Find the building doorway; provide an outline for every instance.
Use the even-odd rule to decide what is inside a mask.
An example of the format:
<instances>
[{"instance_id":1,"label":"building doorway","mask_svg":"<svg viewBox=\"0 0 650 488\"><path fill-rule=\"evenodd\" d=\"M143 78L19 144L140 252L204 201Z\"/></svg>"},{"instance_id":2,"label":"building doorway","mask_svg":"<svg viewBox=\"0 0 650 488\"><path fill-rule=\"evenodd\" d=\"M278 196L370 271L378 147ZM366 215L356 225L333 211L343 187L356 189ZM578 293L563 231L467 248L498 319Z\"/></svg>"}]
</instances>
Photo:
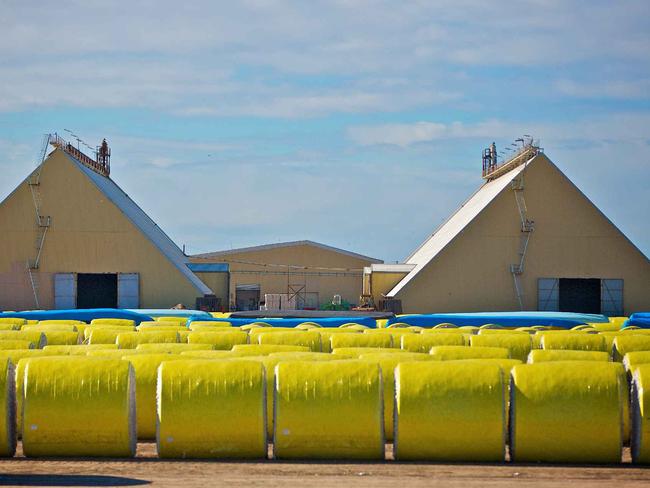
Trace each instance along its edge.
<instances>
[{"instance_id":1,"label":"building doorway","mask_svg":"<svg viewBox=\"0 0 650 488\"><path fill-rule=\"evenodd\" d=\"M87 274L79 273L77 276L77 308L81 309L98 308L117 308L118 304L118 283L117 274L108 273L96 274Z\"/></svg>"},{"instance_id":2,"label":"building doorway","mask_svg":"<svg viewBox=\"0 0 650 488\"><path fill-rule=\"evenodd\" d=\"M236 285L236 310L241 311L246 311L259 310L260 302L260 285Z\"/></svg>"},{"instance_id":3,"label":"building doorway","mask_svg":"<svg viewBox=\"0 0 650 488\"><path fill-rule=\"evenodd\" d=\"M601 313L601 279L589 279L559 278L559 310L563 312L569 312L599 314Z\"/></svg>"}]
</instances>

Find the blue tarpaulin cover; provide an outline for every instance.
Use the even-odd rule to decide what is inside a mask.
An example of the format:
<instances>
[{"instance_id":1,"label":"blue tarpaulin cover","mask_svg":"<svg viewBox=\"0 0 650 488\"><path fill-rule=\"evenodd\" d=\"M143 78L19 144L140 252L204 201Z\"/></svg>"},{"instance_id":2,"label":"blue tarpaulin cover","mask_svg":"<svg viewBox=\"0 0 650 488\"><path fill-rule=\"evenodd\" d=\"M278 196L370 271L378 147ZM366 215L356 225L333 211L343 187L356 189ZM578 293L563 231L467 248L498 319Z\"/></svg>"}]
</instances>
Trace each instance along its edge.
<instances>
[{"instance_id":1,"label":"blue tarpaulin cover","mask_svg":"<svg viewBox=\"0 0 650 488\"><path fill-rule=\"evenodd\" d=\"M222 318L224 319L211 317L207 318L193 316L188 321L188 326L190 322L197 322L206 320L228 322L233 326L240 326L258 322L264 322L277 327L295 327L300 324L306 322L313 322L318 324L322 327L326 327L335 328L347 323L355 323L367 326L371 328L376 327L376 319L369 317L343 317L321 318Z\"/></svg>"},{"instance_id":2,"label":"blue tarpaulin cover","mask_svg":"<svg viewBox=\"0 0 650 488\"><path fill-rule=\"evenodd\" d=\"M135 321L136 325L143 321L149 321L153 319L150 316L143 314L121 309L101 308L103 309L79 309L59 310L37 311L11 312L0 313L0 317L9 317L22 318L28 320L77 320L89 323L91 320L99 318L111 318L130 319Z\"/></svg>"},{"instance_id":3,"label":"blue tarpaulin cover","mask_svg":"<svg viewBox=\"0 0 650 488\"><path fill-rule=\"evenodd\" d=\"M557 327L569 329L578 325L588 323L607 323L608 319L603 315L556 312L485 312L481 313L460 313L438 314L406 315L395 317L389 320L389 325L395 323L404 323L415 326L430 327L443 323L449 323L459 326L479 326L487 324L495 324L505 327L519 327L540 325Z\"/></svg>"}]
</instances>

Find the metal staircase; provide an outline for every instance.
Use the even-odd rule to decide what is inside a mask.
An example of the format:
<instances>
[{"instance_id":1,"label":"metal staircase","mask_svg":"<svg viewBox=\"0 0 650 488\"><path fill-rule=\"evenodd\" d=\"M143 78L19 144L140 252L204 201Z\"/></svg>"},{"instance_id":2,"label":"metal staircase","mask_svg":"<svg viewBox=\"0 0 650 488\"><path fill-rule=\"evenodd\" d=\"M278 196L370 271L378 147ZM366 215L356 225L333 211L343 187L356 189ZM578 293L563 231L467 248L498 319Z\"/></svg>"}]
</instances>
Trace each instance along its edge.
<instances>
[{"instance_id":1,"label":"metal staircase","mask_svg":"<svg viewBox=\"0 0 650 488\"><path fill-rule=\"evenodd\" d=\"M520 309L524 310L523 297L523 291L520 278L524 271L524 267L527 250L532 233L534 230L534 221L529 219L527 213L527 209L524 196L524 180L525 168L516 179L512 180L511 187L514 193L521 222L519 249L518 250L518 262L510 265L510 271L513 277L515 290Z\"/></svg>"}]
</instances>

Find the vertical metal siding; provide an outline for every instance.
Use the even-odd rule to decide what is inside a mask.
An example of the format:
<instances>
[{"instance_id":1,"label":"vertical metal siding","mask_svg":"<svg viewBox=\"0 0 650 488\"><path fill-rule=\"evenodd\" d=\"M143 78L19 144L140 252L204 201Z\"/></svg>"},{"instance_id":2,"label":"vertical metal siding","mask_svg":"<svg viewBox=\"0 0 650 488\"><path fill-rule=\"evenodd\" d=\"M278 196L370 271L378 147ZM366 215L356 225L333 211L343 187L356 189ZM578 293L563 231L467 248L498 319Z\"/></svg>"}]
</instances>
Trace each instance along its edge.
<instances>
[{"instance_id":1,"label":"vertical metal siding","mask_svg":"<svg viewBox=\"0 0 650 488\"><path fill-rule=\"evenodd\" d=\"M54 277L54 295L55 309L72 309L76 308L76 297L77 293L76 276L74 273L57 273Z\"/></svg>"}]
</instances>

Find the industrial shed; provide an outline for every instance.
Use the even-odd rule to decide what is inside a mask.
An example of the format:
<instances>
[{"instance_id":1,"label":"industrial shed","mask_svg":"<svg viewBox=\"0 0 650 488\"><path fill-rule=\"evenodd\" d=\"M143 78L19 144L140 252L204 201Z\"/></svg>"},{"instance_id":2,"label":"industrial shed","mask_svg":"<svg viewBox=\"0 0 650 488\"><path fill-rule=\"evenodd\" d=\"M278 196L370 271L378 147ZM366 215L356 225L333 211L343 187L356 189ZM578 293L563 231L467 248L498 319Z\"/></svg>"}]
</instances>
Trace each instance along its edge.
<instances>
[{"instance_id":1,"label":"industrial shed","mask_svg":"<svg viewBox=\"0 0 650 488\"><path fill-rule=\"evenodd\" d=\"M41 164L0 204L0 310L113 307L128 308L168 308L180 302L193 307L197 298L212 294L212 290L187 267L188 259L174 243L110 177L110 152L106 144L101 145L94 159L54 134L46 140ZM47 155L49 145L56 149Z\"/></svg>"},{"instance_id":2,"label":"industrial shed","mask_svg":"<svg viewBox=\"0 0 650 488\"><path fill-rule=\"evenodd\" d=\"M650 263L647 257L606 217L532 141L527 142L514 157L499 165L484 152L483 184L465 203L400 265L371 265L364 272L364 293L372 295L376 303L389 298L384 303L408 313L535 310L598 313L614 316L650 309Z\"/></svg>"},{"instance_id":3,"label":"industrial shed","mask_svg":"<svg viewBox=\"0 0 650 488\"><path fill-rule=\"evenodd\" d=\"M228 265L230 273L229 298L231 310L256 310L262 305L270 309L318 309L324 304L331 303L335 295L340 295L341 299L352 304L358 303L362 288L363 267L383 262L377 259L307 240L271 244L202 254L191 256L192 266L208 263L223 263Z\"/></svg>"}]
</instances>

